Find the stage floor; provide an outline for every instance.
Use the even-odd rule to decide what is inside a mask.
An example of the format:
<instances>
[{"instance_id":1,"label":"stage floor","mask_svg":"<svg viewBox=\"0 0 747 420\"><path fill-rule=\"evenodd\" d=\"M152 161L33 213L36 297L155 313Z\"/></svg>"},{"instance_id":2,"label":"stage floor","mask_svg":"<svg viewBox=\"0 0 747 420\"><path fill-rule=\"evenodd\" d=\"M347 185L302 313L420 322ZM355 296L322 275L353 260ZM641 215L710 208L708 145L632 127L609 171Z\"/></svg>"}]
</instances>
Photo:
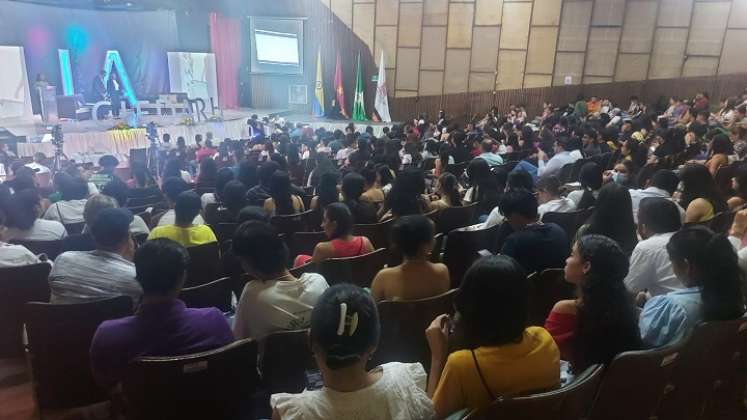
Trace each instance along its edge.
<instances>
[{"instance_id":1,"label":"stage floor","mask_svg":"<svg viewBox=\"0 0 747 420\"><path fill-rule=\"evenodd\" d=\"M315 129L322 127L329 131L342 130L352 121L317 118L310 115L298 114L282 109L265 109L244 108L236 110L224 110L222 121L212 121L202 122L192 125L183 125L187 114L167 115L147 115L137 116L133 113L123 114L120 120L109 119L97 121L89 120L84 121L64 120L60 121L64 135L64 154L77 162L95 162L104 154L114 154L123 164L128 160L130 149L146 148L149 144L144 126L152 122L156 123L159 136L165 133L170 133L173 143L180 136L185 138L187 144L193 144L195 135L200 134L204 137L210 131L218 141L227 138L247 138L246 120L254 113L260 117L279 115L289 123L300 123L311 126ZM30 157L37 152L42 152L49 157L54 155L54 146L50 143L41 140L51 132L52 125L42 122L37 115L34 121L0 120L0 127L4 127L17 136L27 136L27 143L17 143L18 156ZM391 125L387 123L378 123L372 122L354 122L359 131L363 131L366 125L372 125L376 137L381 134L383 127ZM114 129L115 124L122 121L139 128L122 130Z\"/></svg>"}]
</instances>

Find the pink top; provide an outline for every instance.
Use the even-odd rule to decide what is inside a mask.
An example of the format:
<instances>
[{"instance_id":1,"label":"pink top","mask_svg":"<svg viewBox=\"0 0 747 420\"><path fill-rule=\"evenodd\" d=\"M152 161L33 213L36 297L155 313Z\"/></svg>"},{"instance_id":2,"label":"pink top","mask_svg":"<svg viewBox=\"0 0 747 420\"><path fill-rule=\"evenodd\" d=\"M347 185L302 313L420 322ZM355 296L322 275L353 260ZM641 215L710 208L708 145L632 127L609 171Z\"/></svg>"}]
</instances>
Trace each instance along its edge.
<instances>
[{"instance_id":1,"label":"pink top","mask_svg":"<svg viewBox=\"0 0 747 420\"><path fill-rule=\"evenodd\" d=\"M355 236L349 241L344 241L340 239L335 239L331 240L331 244L333 248L335 258L350 257L361 255L364 253L364 242L362 236Z\"/></svg>"},{"instance_id":2,"label":"pink top","mask_svg":"<svg viewBox=\"0 0 747 420\"><path fill-rule=\"evenodd\" d=\"M551 311L545 322L544 328L551 334L557 345L560 351L561 359L572 362L574 361L573 347L573 343L576 331L577 323L577 316L573 314Z\"/></svg>"}]
</instances>

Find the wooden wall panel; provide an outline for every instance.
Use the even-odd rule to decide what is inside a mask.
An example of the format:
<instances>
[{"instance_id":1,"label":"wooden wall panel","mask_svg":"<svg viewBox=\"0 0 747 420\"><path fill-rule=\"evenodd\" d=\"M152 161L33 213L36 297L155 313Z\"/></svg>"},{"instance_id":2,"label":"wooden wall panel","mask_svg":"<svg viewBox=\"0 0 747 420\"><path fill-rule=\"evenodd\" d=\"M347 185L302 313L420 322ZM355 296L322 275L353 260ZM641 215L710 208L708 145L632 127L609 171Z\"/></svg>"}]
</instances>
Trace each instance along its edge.
<instances>
[{"instance_id":1,"label":"wooden wall panel","mask_svg":"<svg viewBox=\"0 0 747 420\"><path fill-rule=\"evenodd\" d=\"M615 81L626 81L645 80L647 76L650 56L649 54L619 54L617 61L617 66L615 74Z\"/></svg>"},{"instance_id":2,"label":"wooden wall panel","mask_svg":"<svg viewBox=\"0 0 747 420\"><path fill-rule=\"evenodd\" d=\"M376 25L398 25L398 12L399 0L377 0L376 5Z\"/></svg>"},{"instance_id":3,"label":"wooden wall panel","mask_svg":"<svg viewBox=\"0 0 747 420\"><path fill-rule=\"evenodd\" d=\"M656 14L658 5L656 1L629 1L626 10L626 16L620 46L620 51L628 53L647 53L651 51L656 21Z\"/></svg>"},{"instance_id":4,"label":"wooden wall panel","mask_svg":"<svg viewBox=\"0 0 747 420\"><path fill-rule=\"evenodd\" d=\"M451 93L466 92L468 88L470 57L470 51L461 49L447 49L446 56L446 67L444 79L444 93Z\"/></svg>"},{"instance_id":5,"label":"wooden wall panel","mask_svg":"<svg viewBox=\"0 0 747 420\"><path fill-rule=\"evenodd\" d=\"M608 83L612 82L612 77L596 76L584 76L583 80L583 84L587 85L590 84L599 84Z\"/></svg>"},{"instance_id":6,"label":"wooden wall panel","mask_svg":"<svg viewBox=\"0 0 747 420\"><path fill-rule=\"evenodd\" d=\"M498 63L498 73L496 85L496 90L521 88L523 85L523 78L526 55L526 51L505 50L501 50L499 54Z\"/></svg>"},{"instance_id":7,"label":"wooden wall panel","mask_svg":"<svg viewBox=\"0 0 747 420\"><path fill-rule=\"evenodd\" d=\"M419 64L420 56L420 48L398 48L398 63L396 70L396 89L405 89L417 91L418 89Z\"/></svg>"},{"instance_id":8,"label":"wooden wall panel","mask_svg":"<svg viewBox=\"0 0 747 420\"><path fill-rule=\"evenodd\" d=\"M665 27L689 27L693 4L693 0L659 0L660 4L660 12L658 16L658 26Z\"/></svg>"},{"instance_id":9,"label":"wooden wall panel","mask_svg":"<svg viewBox=\"0 0 747 420\"><path fill-rule=\"evenodd\" d=\"M471 68L473 71L488 72L495 72L497 63L500 38L500 27L495 26L474 27L471 60Z\"/></svg>"},{"instance_id":10,"label":"wooden wall panel","mask_svg":"<svg viewBox=\"0 0 747 420\"><path fill-rule=\"evenodd\" d=\"M572 76L572 84L580 84L583 73L584 59L584 53L568 53L558 52L556 58L555 69L553 79L553 85L564 85L565 76Z\"/></svg>"},{"instance_id":11,"label":"wooden wall panel","mask_svg":"<svg viewBox=\"0 0 747 420\"><path fill-rule=\"evenodd\" d=\"M476 0L476 4L475 25L501 25L502 16L503 0Z\"/></svg>"},{"instance_id":12,"label":"wooden wall panel","mask_svg":"<svg viewBox=\"0 0 747 420\"><path fill-rule=\"evenodd\" d=\"M658 28L655 33L651 67L649 73L649 78L654 79L662 79L680 77L682 64L684 59L688 29L686 28Z\"/></svg>"},{"instance_id":13,"label":"wooden wall panel","mask_svg":"<svg viewBox=\"0 0 747 420\"><path fill-rule=\"evenodd\" d=\"M621 26L623 22L624 11L626 0L595 0L594 9L592 19L592 25L603 26Z\"/></svg>"},{"instance_id":14,"label":"wooden wall panel","mask_svg":"<svg viewBox=\"0 0 747 420\"><path fill-rule=\"evenodd\" d=\"M423 28L422 50L421 59L421 69L443 70L446 50L446 39L447 27L429 27L427 26Z\"/></svg>"},{"instance_id":15,"label":"wooden wall panel","mask_svg":"<svg viewBox=\"0 0 747 420\"><path fill-rule=\"evenodd\" d=\"M621 32L620 28L611 28L605 27L601 28L591 27L590 36L587 49L587 54L584 73L591 76L613 76L615 71L615 61L617 54L617 50L619 39Z\"/></svg>"},{"instance_id":16,"label":"wooden wall panel","mask_svg":"<svg viewBox=\"0 0 747 420\"><path fill-rule=\"evenodd\" d=\"M682 77L708 76L716 74L719 60L717 57L688 57L685 61L682 72Z\"/></svg>"},{"instance_id":17,"label":"wooden wall panel","mask_svg":"<svg viewBox=\"0 0 747 420\"><path fill-rule=\"evenodd\" d=\"M721 62L718 71L719 74L737 73L747 71L747 56L745 42L747 39L747 29L729 29L726 34L723 52L721 58Z\"/></svg>"},{"instance_id":18,"label":"wooden wall panel","mask_svg":"<svg viewBox=\"0 0 747 420\"><path fill-rule=\"evenodd\" d=\"M395 93L395 97L400 98L418 97L418 93L417 91L401 90L396 90Z\"/></svg>"},{"instance_id":19,"label":"wooden wall panel","mask_svg":"<svg viewBox=\"0 0 747 420\"><path fill-rule=\"evenodd\" d=\"M443 85L444 71L421 71L419 79L419 95L441 95L443 92Z\"/></svg>"},{"instance_id":20,"label":"wooden wall panel","mask_svg":"<svg viewBox=\"0 0 747 420\"><path fill-rule=\"evenodd\" d=\"M535 0L534 5L531 24L534 25L552 25L557 26L560 22L560 16L562 0Z\"/></svg>"},{"instance_id":21,"label":"wooden wall panel","mask_svg":"<svg viewBox=\"0 0 747 420\"><path fill-rule=\"evenodd\" d=\"M393 26L377 26L376 29L374 58L378 61L383 50L385 57L385 63L387 68L392 68L396 67L396 48L397 28Z\"/></svg>"},{"instance_id":22,"label":"wooden wall panel","mask_svg":"<svg viewBox=\"0 0 747 420\"><path fill-rule=\"evenodd\" d=\"M470 75L469 84L469 92L475 92L490 91L494 90L495 84L495 73L472 72Z\"/></svg>"},{"instance_id":23,"label":"wooden wall panel","mask_svg":"<svg viewBox=\"0 0 747 420\"><path fill-rule=\"evenodd\" d=\"M557 50L567 52L572 51L585 52L592 9L592 1L580 1L578 2L569 2L564 5L562 14L560 31Z\"/></svg>"},{"instance_id":24,"label":"wooden wall panel","mask_svg":"<svg viewBox=\"0 0 747 420\"><path fill-rule=\"evenodd\" d=\"M374 50L375 16L375 4L371 3L353 4L353 28L354 32L369 48L372 52Z\"/></svg>"},{"instance_id":25,"label":"wooden wall panel","mask_svg":"<svg viewBox=\"0 0 747 420\"><path fill-rule=\"evenodd\" d=\"M552 75L534 75L526 74L524 77L524 88L531 88L551 86L552 82Z\"/></svg>"},{"instance_id":26,"label":"wooden wall panel","mask_svg":"<svg viewBox=\"0 0 747 420\"><path fill-rule=\"evenodd\" d=\"M504 3L501 39L501 49L507 48L510 49L526 49L528 44L529 26L531 17L532 7L532 3Z\"/></svg>"},{"instance_id":27,"label":"wooden wall panel","mask_svg":"<svg viewBox=\"0 0 747 420\"><path fill-rule=\"evenodd\" d=\"M534 27L531 31L527 56L526 73L540 73L551 74L553 70L558 29L557 27Z\"/></svg>"},{"instance_id":28,"label":"wooden wall panel","mask_svg":"<svg viewBox=\"0 0 747 420\"><path fill-rule=\"evenodd\" d=\"M713 55L718 56L721 52L722 42L729 16L730 2L696 2L693 11L692 23L687 48L687 55Z\"/></svg>"},{"instance_id":29,"label":"wooden wall panel","mask_svg":"<svg viewBox=\"0 0 747 420\"><path fill-rule=\"evenodd\" d=\"M400 47L420 47L421 37L421 31L423 7L422 3L404 3L400 5L400 20L398 42Z\"/></svg>"},{"instance_id":30,"label":"wooden wall panel","mask_svg":"<svg viewBox=\"0 0 747 420\"><path fill-rule=\"evenodd\" d=\"M728 25L729 28L747 28L747 0L732 0L732 8Z\"/></svg>"},{"instance_id":31,"label":"wooden wall panel","mask_svg":"<svg viewBox=\"0 0 747 420\"><path fill-rule=\"evenodd\" d=\"M331 0L330 7L333 13L348 27L352 28L353 24L352 20L353 18L353 5L352 0Z\"/></svg>"},{"instance_id":32,"label":"wooden wall panel","mask_svg":"<svg viewBox=\"0 0 747 420\"><path fill-rule=\"evenodd\" d=\"M447 25L449 4L448 0L424 0L424 10L423 25Z\"/></svg>"},{"instance_id":33,"label":"wooden wall panel","mask_svg":"<svg viewBox=\"0 0 747 420\"><path fill-rule=\"evenodd\" d=\"M474 10L474 4L464 3L453 3L449 5L447 43L447 47L452 48L470 48L472 40L472 25Z\"/></svg>"}]
</instances>

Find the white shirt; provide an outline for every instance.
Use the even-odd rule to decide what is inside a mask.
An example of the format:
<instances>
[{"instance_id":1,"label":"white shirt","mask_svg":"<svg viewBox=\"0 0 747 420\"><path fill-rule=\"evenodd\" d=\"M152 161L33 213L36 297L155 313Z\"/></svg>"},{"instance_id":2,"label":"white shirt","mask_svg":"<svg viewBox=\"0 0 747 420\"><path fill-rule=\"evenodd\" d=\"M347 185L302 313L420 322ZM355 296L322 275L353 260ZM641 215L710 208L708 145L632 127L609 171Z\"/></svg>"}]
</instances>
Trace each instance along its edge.
<instances>
[{"instance_id":1,"label":"white shirt","mask_svg":"<svg viewBox=\"0 0 747 420\"><path fill-rule=\"evenodd\" d=\"M40 241L47 241L60 240L67 236L67 232L64 226L60 222L56 221L40 219L36 219L31 228L27 230L21 230L15 227L7 229L5 236L6 240Z\"/></svg>"},{"instance_id":2,"label":"white shirt","mask_svg":"<svg viewBox=\"0 0 747 420\"><path fill-rule=\"evenodd\" d=\"M728 239L731 243L737 253L738 257L738 263L743 273L747 276L747 247L741 247L741 240L732 236L728 236Z\"/></svg>"},{"instance_id":3,"label":"white shirt","mask_svg":"<svg viewBox=\"0 0 747 420\"><path fill-rule=\"evenodd\" d=\"M489 214L486 220L483 225L483 228L488 228L503 223L505 218L497 205Z\"/></svg>"},{"instance_id":4,"label":"white shirt","mask_svg":"<svg viewBox=\"0 0 747 420\"><path fill-rule=\"evenodd\" d=\"M49 168L36 162L32 162L25 165L23 165L34 170L39 174L43 174L51 172Z\"/></svg>"},{"instance_id":5,"label":"white shirt","mask_svg":"<svg viewBox=\"0 0 747 420\"><path fill-rule=\"evenodd\" d=\"M134 215L133 220L130 225L129 229L131 234L135 235L140 234L149 234L150 230L144 220L139 215Z\"/></svg>"},{"instance_id":6,"label":"white shirt","mask_svg":"<svg viewBox=\"0 0 747 420\"><path fill-rule=\"evenodd\" d=\"M630 258L630 265L629 272L624 281L630 291L636 293L647 289L652 296L662 295L683 288L682 284L674 275L671 263L666 247L674 232L670 232L655 235L639 242L634 249Z\"/></svg>"},{"instance_id":7,"label":"white shirt","mask_svg":"<svg viewBox=\"0 0 747 420\"><path fill-rule=\"evenodd\" d=\"M677 202L673 200L670 194L665 190L652 186L646 189L630 190L629 191L631 198L634 222L638 224L638 213L641 201L645 198L653 197L654 198L663 198L671 200L676 204L681 216L681 220L684 224L685 216L685 211Z\"/></svg>"},{"instance_id":8,"label":"white shirt","mask_svg":"<svg viewBox=\"0 0 747 420\"><path fill-rule=\"evenodd\" d=\"M538 215L540 219L545 213L552 212L568 212L575 211L577 206L575 202L569 197L560 197L560 198L549 201L538 206Z\"/></svg>"},{"instance_id":9,"label":"white shirt","mask_svg":"<svg viewBox=\"0 0 747 420\"><path fill-rule=\"evenodd\" d=\"M16 267L34 264L41 262L36 255L23 246L19 245L14 245L0 242L0 268Z\"/></svg>"},{"instance_id":10,"label":"white shirt","mask_svg":"<svg viewBox=\"0 0 747 420\"><path fill-rule=\"evenodd\" d=\"M583 189L579 190L575 190L570 192L567 197L569 199L574 203L574 207L578 206L582 198L584 193ZM599 190L595 190L597 191L592 191L594 198L597 198L599 194Z\"/></svg>"},{"instance_id":11,"label":"white shirt","mask_svg":"<svg viewBox=\"0 0 747 420\"><path fill-rule=\"evenodd\" d=\"M403 363L393 362L382 365L374 369L382 371L382 376L377 382L365 388L351 392L340 392L324 387L319 390L310 391L306 390L299 394L272 394L270 404L280 415L283 420L352 419L359 420L430 420L436 416L431 400L425 394L426 374L420 363Z\"/></svg>"},{"instance_id":12,"label":"white shirt","mask_svg":"<svg viewBox=\"0 0 747 420\"><path fill-rule=\"evenodd\" d=\"M581 158L580 153L576 154L567 151L563 151L559 153L556 153L549 161L539 160L538 173L536 174L540 177L554 175L560 172L561 168L567 164L573 163L577 160Z\"/></svg>"},{"instance_id":13,"label":"white shirt","mask_svg":"<svg viewBox=\"0 0 747 420\"><path fill-rule=\"evenodd\" d=\"M234 334L237 339L250 338L261 339L274 331L300 329L309 327L312 309L321 295L329 286L323 276L315 273L304 273L297 280L291 281L270 280L266 281L254 280L247 283L243 291L237 308L234 326Z\"/></svg>"},{"instance_id":14,"label":"white shirt","mask_svg":"<svg viewBox=\"0 0 747 420\"><path fill-rule=\"evenodd\" d=\"M165 212L161 217L158 222L157 226L161 226L172 225L175 223L175 210L171 209ZM205 224L204 219L198 214L193 220L193 225L200 225Z\"/></svg>"},{"instance_id":15,"label":"white shirt","mask_svg":"<svg viewBox=\"0 0 747 420\"><path fill-rule=\"evenodd\" d=\"M201 195L201 200L202 210L204 211L206 208L208 204L214 203L216 202L216 198L214 193L205 193Z\"/></svg>"},{"instance_id":16,"label":"white shirt","mask_svg":"<svg viewBox=\"0 0 747 420\"><path fill-rule=\"evenodd\" d=\"M340 161L344 161L356 150L353 148L343 148L338 151L335 157L335 160Z\"/></svg>"},{"instance_id":17,"label":"white shirt","mask_svg":"<svg viewBox=\"0 0 747 420\"><path fill-rule=\"evenodd\" d=\"M97 250L93 251L73 251L65 252L58 256L49 277L51 296L51 303L80 303L123 295L131 297L136 305L143 291L135 278L135 265L118 254Z\"/></svg>"},{"instance_id":18,"label":"white shirt","mask_svg":"<svg viewBox=\"0 0 747 420\"><path fill-rule=\"evenodd\" d=\"M84 222L83 214L85 205L88 199L82 199L80 200L65 200L54 203L49 207L43 216L43 219L57 221L66 224L80 223Z\"/></svg>"},{"instance_id":19,"label":"white shirt","mask_svg":"<svg viewBox=\"0 0 747 420\"><path fill-rule=\"evenodd\" d=\"M181 177L186 183L191 184L192 182L192 177L189 172L188 172L184 170L180 170L180 173Z\"/></svg>"}]
</instances>

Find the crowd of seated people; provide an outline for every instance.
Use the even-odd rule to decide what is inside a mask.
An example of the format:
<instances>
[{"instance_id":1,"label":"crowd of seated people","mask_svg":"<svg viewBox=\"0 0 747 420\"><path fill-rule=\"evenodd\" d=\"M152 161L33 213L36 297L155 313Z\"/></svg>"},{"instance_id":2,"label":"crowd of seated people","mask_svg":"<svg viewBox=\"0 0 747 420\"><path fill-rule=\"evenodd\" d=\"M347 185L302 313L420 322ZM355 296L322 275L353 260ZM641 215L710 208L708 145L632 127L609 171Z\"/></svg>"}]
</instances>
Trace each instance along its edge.
<instances>
[{"instance_id":1,"label":"crowd of seated people","mask_svg":"<svg viewBox=\"0 0 747 420\"><path fill-rule=\"evenodd\" d=\"M132 167L133 183L119 180L116 157L103 157L93 172L73 165L54 176L52 187L39 187L34 169L14 164L11 178L0 186L0 269L44 262L52 264L49 280L52 303L80 303L119 295L129 296L138 310L134 316L102 323L95 335L90 354L95 378L107 389L121 381L127 362L137 357L179 355L217 348L241 338L260 340L277 331L307 329L324 388L296 394L275 394L270 399L273 418L350 418L375 410L376 418L443 418L456 411L483 408L500 396L548 390L559 386L562 359L575 374L594 364L609 364L621 352L659 347L681 341L701 322L735 319L745 314L744 280L747 273L747 191L745 95L728 99L712 114L706 94L685 102L676 97L658 114L634 97L627 109L597 96L562 106L547 105L534 120L516 105L504 114L495 109L459 125L442 112L434 122L424 115L409 123L393 125L376 137L371 126L359 133L354 125L333 132L274 121L250 120L256 136L252 141L225 141L216 149L212 138L191 148L181 137L173 147L164 135L162 168ZM431 351L430 367L394 361L368 370L380 337L377 302L422 300L442 295L457 284L452 313L438 316L424 332ZM217 223L234 224L235 229L218 258L232 258L247 281L232 315L213 309L190 309L179 299L193 247L218 242ZM476 213L462 225L473 231L493 229L498 237L487 249L494 255L476 259L457 282L450 275L451 267L439 262L446 247L433 249L439 211L473 205ZM374 276L368 290L311 272L296 273L291 267L341 257L360 257L375 250L371 238L355 234L355 225L384 225L386 221L392 244L384 252L401 257L401 263L383 268ZM529 324L530 274L561 268L575 295L557 300L542 326ZM291 255L287 244L293 237L275 226L279 218L306 213L307 206L319 219L307 230L325 233L310 255ZM139 189L162 194L164 199L139 217L126 208ZM63 252L52 261L12 242L61 241ZM550 214L591 214L575 226L542 221ZM81 233L66 232L70 224L85 224Z\"/></svg>"}]
</instances>

